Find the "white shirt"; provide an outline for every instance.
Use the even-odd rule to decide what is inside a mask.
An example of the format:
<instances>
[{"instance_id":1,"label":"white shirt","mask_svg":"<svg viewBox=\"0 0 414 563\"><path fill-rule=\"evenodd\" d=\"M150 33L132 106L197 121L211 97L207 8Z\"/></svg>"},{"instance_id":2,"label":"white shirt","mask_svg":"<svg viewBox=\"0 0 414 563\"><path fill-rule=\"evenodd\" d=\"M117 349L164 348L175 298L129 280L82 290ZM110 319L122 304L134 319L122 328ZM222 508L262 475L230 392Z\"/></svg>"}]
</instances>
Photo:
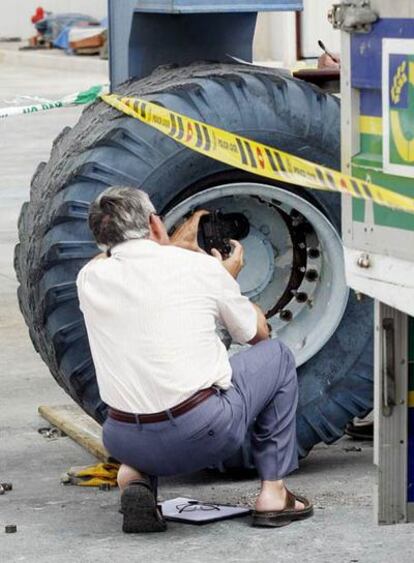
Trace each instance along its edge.
<instances>
[{"instance_id":1,"label":"white shirt","mask_svg":"<svg viewBox=\"0 0 414 563\"><path fill-rule=\"evenodd\" d=\"M171 246L163 246L149 239L128 241L113 247L111 258L92 260L80 270L77 280L80 307L84 316L101 397L108 405L123 411L142 414L158 412L175 406L201 389L216 385L225 389L231 386L231 368L225 347L216 333L216 323L221 322L236 342L246 343L255 336L257 328L257 313L248 299L241 295L239 285L214 257Z\"/></svg>"}]
</instances>

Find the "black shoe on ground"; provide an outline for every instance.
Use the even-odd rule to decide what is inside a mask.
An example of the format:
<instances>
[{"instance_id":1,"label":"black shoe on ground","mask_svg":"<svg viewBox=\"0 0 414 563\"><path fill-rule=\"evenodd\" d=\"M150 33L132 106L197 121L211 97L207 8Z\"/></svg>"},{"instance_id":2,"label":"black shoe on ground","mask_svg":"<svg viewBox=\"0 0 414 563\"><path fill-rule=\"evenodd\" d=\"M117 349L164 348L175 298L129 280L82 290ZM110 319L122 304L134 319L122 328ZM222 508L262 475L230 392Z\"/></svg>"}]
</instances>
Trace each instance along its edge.
<instances>
[{"instance_id":1,"label":"black shoe on ground","mask_svg":"<svg viewBox=\"0 0 414 563\"><path fill-rule=\"evenodd\" d=\"M372 441L373 437L374 425L372 421L363 421L356 423L348 423L345 429L345 434L351 437L355 440L363 440Z\"/></svg>"},{"instance_id":2,"label":"black shoe on ground","mask_svg":"<svg viewBox=\"0 0 414 563\"><path fill-rule=\"evenodd\" d=\"M143 480L136 480L129 483L122 493L121 498L121 511L123 515L123 532L128 533L137 533L164 532L167 528L166 522L157 506L156 499L149 481Z\"/></svg>"}]
</instances>

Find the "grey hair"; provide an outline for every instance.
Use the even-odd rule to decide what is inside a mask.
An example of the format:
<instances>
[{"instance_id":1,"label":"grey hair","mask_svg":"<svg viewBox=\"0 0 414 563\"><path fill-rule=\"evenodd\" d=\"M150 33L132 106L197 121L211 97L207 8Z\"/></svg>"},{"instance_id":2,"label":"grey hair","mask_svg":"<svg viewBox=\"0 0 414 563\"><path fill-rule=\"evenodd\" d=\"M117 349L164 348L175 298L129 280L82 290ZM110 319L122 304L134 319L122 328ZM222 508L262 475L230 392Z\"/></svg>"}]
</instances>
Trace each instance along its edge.
<instances>
[{"instance_id":1,"label":"grey hair","mask_svg":"<svg viewBox=\"0 0 414 563\"><path fill-rule=\"evenodd\" d=\"M148 238L150 233L149 222L151 214L155 213L155 209L149 197L144 191L130 187L114 186L103 191L90 206L88 220L89 226L99 247L103 250L107 250L120 243L128 240Z\"/></svg>"}]
</instances>

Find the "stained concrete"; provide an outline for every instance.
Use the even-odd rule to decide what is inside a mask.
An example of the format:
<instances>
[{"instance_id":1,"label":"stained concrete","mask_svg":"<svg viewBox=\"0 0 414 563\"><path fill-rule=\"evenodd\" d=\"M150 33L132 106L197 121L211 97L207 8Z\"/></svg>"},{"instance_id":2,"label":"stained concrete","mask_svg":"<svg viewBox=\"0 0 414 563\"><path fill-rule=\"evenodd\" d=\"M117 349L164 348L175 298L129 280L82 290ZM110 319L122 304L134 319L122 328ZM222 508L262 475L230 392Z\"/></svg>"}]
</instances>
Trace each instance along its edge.
<instances>
[{"instance_id":1,"label":"stained concrete","mask_svg":"<svg viewBox=\"0 0 414 563\"><path fill-rule=\"evenodd\" d=\"M40 435L38 429L46 424L37 415L37 405L66 403L69 399L56 384L33 349L17 305L16 294L17 285L12 265L13 247L16 241L16 224L20 205L28 198L30 178L39 161L47 159L52 141L62 128L75 123L82 109L75 108L13 118L0 122L0 192L1 196L0 219L0 426L1 432L0 481L13 481L13 490L0 497L0 560L61 563L106 561L201 562L319 562L408 563L414 559L413 525L378 527L373 523L372 493L375 480L371 445L344 439L335 445L316 447L288 482L291 489L310 496L315 502L315 516L310 520L277 530L251 529L247 518L199 527L171 524L165 534L142 536L122 535L117 493L60 485L60 475L71 466L87 464L95 460L67 437L50 441ZM4 106L16 95L34 95L56 97L105 81L105 76L26 67L10 67L0 63L0 105ZM219 475L206 471L191 476L161 480L160 493L163 498L190 496L215 502L252 502L257 491L257 480L245 476ZM5 524L17 524L17 534L5 535Z\"/></svg>"}]
</instances>

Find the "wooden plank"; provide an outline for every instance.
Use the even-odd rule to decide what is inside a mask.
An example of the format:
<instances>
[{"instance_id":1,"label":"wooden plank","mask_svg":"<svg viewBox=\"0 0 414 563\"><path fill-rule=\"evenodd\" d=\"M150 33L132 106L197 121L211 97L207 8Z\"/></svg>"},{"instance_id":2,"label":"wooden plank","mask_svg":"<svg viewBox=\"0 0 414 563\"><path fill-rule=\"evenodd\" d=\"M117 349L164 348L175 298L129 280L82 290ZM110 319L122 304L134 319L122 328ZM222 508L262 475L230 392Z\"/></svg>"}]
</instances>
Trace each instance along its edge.
<instances>
[{"instance_id":1,"label":"wooden plank","mask_svg":"<svg viewBox=\"0 0 414 563\"><path fill-rule=\"evenodd\" d=\"M38 408L39 414L51 424L59 429L101 461L108 461L109 455L102 442L102 429L100 425L88 415L76 404L69 404L67 405L51 406L45 405Z\"/></svg>"}]
</instances>

